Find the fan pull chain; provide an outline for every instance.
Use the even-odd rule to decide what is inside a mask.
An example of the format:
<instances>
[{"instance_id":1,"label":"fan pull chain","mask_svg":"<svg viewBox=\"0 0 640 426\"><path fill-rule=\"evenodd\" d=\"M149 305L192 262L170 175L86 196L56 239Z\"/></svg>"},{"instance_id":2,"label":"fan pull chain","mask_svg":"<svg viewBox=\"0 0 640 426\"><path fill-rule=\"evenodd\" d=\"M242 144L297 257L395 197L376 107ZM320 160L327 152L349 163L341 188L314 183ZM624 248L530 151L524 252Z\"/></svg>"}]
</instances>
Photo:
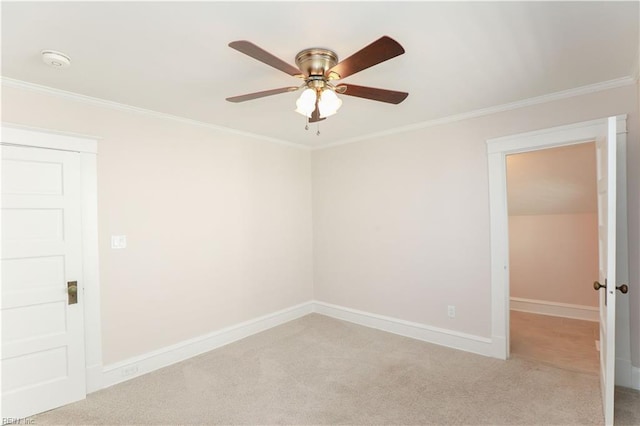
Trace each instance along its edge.
<instances>
[{"instance_id":1,"label":"fan pull chain","mask_svg":"<svg viewBox=\"0 0 640 426\"><path fill-rule=\"evenodd\" d=\"M305 130L308 131L309 129L309 118L307 117L306 119ZM321 133L319 129L319 123L318 121L317 126L316 136L320 136Z\"/></svg>"}]
</instances>

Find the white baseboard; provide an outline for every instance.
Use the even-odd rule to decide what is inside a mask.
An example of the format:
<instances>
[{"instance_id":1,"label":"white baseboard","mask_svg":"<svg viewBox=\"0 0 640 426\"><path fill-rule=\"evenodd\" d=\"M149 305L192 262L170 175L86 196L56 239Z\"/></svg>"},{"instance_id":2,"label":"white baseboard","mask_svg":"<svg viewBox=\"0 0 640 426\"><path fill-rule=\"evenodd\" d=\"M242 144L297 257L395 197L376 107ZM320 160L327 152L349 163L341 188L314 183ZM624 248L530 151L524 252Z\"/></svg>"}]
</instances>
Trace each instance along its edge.
<instances>
[{"instance_id":1,"label":"white baseboard","mask_svg":"<svg viewBox=\"0 0 640 426\"><path fill-rule=\"evenodd\" d=\"M504 339L496 338L487 338L430 326L422 324L384 316L326 303L314 301L314 312L331 317L342 320L400 335L439 345L487 356L497 358L501 358L500 354L504 346Z\"/></svg>"},{"instance_id":2,"label":"white baseboard","mask_svg":"<svg viewBox=\"0 0 640 426\"><path fill-rule=\"evenodd\" d=\"M134 378L193 357L314 312L341 320L439 345L495 358L503 358L502 354L505 344L504 338L498 337L488 338L430 326L317 301L311 301L222 329L203 336L191 339L110 365L104 367L94 366L87 368L87 394Z\"/></svg>"},{"instance_id":3,"label":"white baseboard","mask_svg":"<svg viewBox=\"0 0 640 426\"><path fill-rule=\"evenodd\" d=\"M624 359L616 358L615 365L615 385L626 387L632 387L632 366L630 361Z\"/></svg>"},{"instance_id":4,"label":"white baseboard","mask_svg":"<svg viewBox=\"0 0 640 426\"><path fill-rule=\"evenodd\" d=\"M512 297L510 299L510 309L516 311L568 318L599 322L599 311L597 307L562 303L513 297Z\"/></svg>"},{"instance_id":5,"label":"white baseboard","mask_svg":"<svg viewBox=\"0 0 640 426\"><path fill-rule=\"evenodd\" d=\"M633 366L629 360L617 358L616 360L615 373L615 383L617 386L621 386L638 390L640 390L640 368Z\"/></svg>"},{"instance_id":6,"label":"white baseboard","mask_svg":"<svg viewBox=\"0 0 640 426\"><path fill-rule=\"evenodd\" d=\"M151 352L110 365L105 366L102 370L101 379L98 383L92 372L92 384L90 392L105 388L193 357L244 338L301 317L313 312L313 302L307 302L216 331L206 335L191 339Z\"/></svg>"},{"instance_id":7,"label":"white baseboard","mask_svg":"<svg viewBox=\"0 0 640 426\"><path fill-rule=\"evenodd\" d=\"M640 390L640 367L638 367L632 366L632 370L631 375L632 379L630 387L637 390Z\"/></svg>"},{"instance_id":8,"label":"white baseboard","mask_svg":"<svg viewBox=\"0 0 640 426\"><path fill-rule=\"evenodd\" d=\"M95 365L91 366L86 366L86 393L88 394L99 390L103 388L103 369L101 365Z\"/></svg>"}]
</instances>

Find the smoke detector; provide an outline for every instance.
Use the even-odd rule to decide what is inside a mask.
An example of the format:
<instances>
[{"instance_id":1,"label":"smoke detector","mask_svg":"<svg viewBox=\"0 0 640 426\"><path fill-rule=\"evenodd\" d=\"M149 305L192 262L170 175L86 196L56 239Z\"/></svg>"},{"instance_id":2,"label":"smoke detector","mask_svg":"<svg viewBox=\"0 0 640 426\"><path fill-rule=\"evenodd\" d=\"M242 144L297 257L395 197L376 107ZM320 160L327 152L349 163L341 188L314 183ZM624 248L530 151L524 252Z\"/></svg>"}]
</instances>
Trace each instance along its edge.
<instances>
[{"instance_id":1,"label":"smoke detector","mask_svg":"<svg viewBox=\"0 0 640 426\"><path fill-rule=\"evenodd\" d=\"M44 63L54 68L66 68L70 66L71 62L70 57L60 52L51 50L44 50L41 52L42 58Z\"/></svg>"}]
</instances>

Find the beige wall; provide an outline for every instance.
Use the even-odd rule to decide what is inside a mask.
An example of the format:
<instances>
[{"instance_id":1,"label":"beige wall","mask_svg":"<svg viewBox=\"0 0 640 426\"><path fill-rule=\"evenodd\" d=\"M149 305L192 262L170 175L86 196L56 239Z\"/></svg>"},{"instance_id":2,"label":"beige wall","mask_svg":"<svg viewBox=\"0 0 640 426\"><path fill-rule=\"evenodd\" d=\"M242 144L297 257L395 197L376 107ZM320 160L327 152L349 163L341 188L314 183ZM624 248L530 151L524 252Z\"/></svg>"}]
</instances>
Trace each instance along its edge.
<instances>
[{"instance_id":1,"label":"beige wall","mask_svg":"<svg viewBox=\"0 0 640 426\"><path fill-rule=\"evenodd\" d=\"M487 139L619 114L629 114L630 168L637 169L638 138L637 87L628 86L453 123L391 135L317 151L313 155L314 254L315 297L321 301L490 338L490 254ZM637 171L629 185L629 220L636 230L639 224ZM457 305L457 318L447 318L447 305ZM633 324L632 336L637 346L640 324ZM638 259L638 245L636 241L631 247L631 259ZM631 309L637 311L640 307L636 298Z\"/></svg>"},{"instance_id":2,"label":"beige wall","mask_svg":"<svg viewBox=\"0 0 640 426\"><path fill-rule=\"evenodd\" d=\"M2 121L62 131L99 136L98 171L99 235L103 347L104 364L110 364L309 300L312 296L310 162L309 151L172 121L98 107L19 89L2 88ZM127 234L128 246L124 251L110 249L110 236L114 234Z\"/></svg>"},{"instance_id":3,"label":"beige wall","mask_svg":"<svg viewBox=\"0 0 640 426\"><path fill-rule=\"evenodd\" d=\"M598 293L594 291L591 283L598 278L598 239L597 214L593 213L579 214L535 215L515 215L509 217L509 234L510 296L543 301L598 307Z\"/></svg>"},{"instance_id":4,"label":"beige wall","mask_svg":"<svg viewBox=\"0 0 640 426\"><path fill-rule=\"evenodd\" d=\"M311 299L482 336L490 336L490 295L489 220L486 139L618 114L628 114L629 212L631 275L631 317L639 318L638 273L640 222L640 145L638 141L638 88L629 86L462 121L315 151L307 151L186 124L79 103L21 89L2 88L3 121L100 136L98 163L100 253L102 294L104 362L109 364ZM633 365L640 365L640 322L632 322ZM109 249L109 235L127 234L129 247L121 251ZM446 305L457 306L457 319L448 319Z\"/></svg>"}]
</instances>

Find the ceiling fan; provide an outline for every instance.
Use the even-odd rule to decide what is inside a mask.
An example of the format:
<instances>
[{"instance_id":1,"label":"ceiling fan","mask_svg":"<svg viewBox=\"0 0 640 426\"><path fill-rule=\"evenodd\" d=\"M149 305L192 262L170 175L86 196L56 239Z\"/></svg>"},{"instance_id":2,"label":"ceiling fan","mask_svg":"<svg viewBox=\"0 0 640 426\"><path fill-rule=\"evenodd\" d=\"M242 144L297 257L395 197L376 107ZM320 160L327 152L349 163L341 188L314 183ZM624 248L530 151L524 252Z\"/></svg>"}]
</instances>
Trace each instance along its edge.
<instances>
[{"instance_id":1,"label":"ceiling fan","mask_svg":"<svg viewBox=\"0 0 640 426\"><path fill-rule=\"evenodd\" d=\"M296 111L306 116L311 123L323 120L327 117L336 113L342 102L336 95L336 93L399 105L409 93L349 84L334 85L332 81L339 80L400 55L405 52L400 44L388 36L384 36L340 62L336 53L331 50L323 48L311 48L302 50L294 57L297 68L267 52L249 41L241 40L229 43L230 47L255 59L297 78L304 80L302 85L274 89L226 98L230 102L242 102L273 95L305 89L296 103Z\"/></svg>"}]
</instances>

